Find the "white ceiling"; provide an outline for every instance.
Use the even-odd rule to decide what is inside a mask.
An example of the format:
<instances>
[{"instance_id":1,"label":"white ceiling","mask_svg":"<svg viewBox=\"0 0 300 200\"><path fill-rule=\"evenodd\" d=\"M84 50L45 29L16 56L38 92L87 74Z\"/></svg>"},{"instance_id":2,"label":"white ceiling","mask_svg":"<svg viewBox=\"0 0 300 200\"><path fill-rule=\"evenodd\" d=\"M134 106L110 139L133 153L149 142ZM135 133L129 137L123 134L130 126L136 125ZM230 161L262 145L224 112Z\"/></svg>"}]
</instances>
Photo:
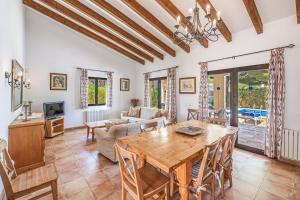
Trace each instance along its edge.
<instances>
[{"instance_id":1,"label":"white ceiling","mask_svg":"<svg viewBox=\"0 0 300 200\"><path fill-rule=\"evenodd\" d=\"M242 0L210 0L216 9L221 11L223 20L231 32L235 33L248 28L253 28L253 32L255 30L250 19ZM255 0L259 13L264 24L273 21L292 15L296 14L295 0ZM178 46L174 45L173 42L153 27L146 21L119 0L105 0L107 1L147 30L157 37L162 41L177 51L181 49ZM161 21L165 25L170 29L174 31L174 25L176 24L176 20L171 17L155 0L136 0ZM126 30L164 54L167 54L161 50L150 42L145 39L145 38L129 28L121 22L105 12L88 0L78 0L93 9L105 17ZM188 15L188 9L195 6L195 0L171 0L180 11L186 16ZM202 16L204 16L204 12L200 8ZM61 3L62 3L62 0L55 0ZM198 42L193 45L200 45Z\"/></svg>"}]
</instances>

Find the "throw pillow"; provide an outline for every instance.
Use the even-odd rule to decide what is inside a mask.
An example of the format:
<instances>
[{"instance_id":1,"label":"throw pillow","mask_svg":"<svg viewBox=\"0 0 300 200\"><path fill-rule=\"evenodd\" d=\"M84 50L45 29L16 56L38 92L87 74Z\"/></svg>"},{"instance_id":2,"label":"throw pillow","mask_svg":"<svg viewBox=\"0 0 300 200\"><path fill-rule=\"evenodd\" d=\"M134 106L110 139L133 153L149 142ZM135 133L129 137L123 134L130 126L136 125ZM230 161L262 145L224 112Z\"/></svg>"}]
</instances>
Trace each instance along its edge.
<instances>
[{"instance_id":1,"label":"throw pillow","mask_svg":"<svg viewBox=\"0 0 300 200\"><path fill-rule=\"evenodd\" d=\"M134 117L139 118L140 116L140 107L130 107L128 115L130 117Z\"/></svg>"},{"instance_id":2,"label":"throw pillow","mask_svg":"<svg viewBox=\"0 0 300 200\"><path fill-rule=\"evenodd\" d=\"M159 109L155 114L153 118L157 118L161 117L161 113Z\"/></svg>"},{"instance_id":3,"label":"throw pillow","mask_svg":"<svg viewBox=\"0 0 300 200\"><path fill-rule=\"evenodd\" d=\"M160 110L161 116L162 117L168 118L169 113L168 110L164 110L162 109Z\"/></svg>"}]
</instances>

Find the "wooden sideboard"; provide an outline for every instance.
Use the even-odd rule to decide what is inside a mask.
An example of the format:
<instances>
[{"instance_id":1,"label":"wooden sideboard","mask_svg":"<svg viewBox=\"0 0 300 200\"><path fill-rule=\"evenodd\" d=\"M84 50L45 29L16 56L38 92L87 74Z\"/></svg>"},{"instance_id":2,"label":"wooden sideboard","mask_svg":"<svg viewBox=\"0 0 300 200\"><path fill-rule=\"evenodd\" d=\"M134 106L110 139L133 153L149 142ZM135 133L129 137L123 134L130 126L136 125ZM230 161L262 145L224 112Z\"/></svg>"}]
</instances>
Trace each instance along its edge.
<instances>
[{"instance_id":1,"label":"wooden sideboard","mask_svg":"<svg viewBox=\"0 0 300 200\"><path fill-rule=\"evenodd\" d=\"M15 163L15 167L18 173L22 172L45 165L44 159L45 137L45 120L42 116L41 118L32 119L29 121L24 122L18 119L14 120L9 126L8 143L8 150L10 155Z\"/></svg>"}]
</instances>

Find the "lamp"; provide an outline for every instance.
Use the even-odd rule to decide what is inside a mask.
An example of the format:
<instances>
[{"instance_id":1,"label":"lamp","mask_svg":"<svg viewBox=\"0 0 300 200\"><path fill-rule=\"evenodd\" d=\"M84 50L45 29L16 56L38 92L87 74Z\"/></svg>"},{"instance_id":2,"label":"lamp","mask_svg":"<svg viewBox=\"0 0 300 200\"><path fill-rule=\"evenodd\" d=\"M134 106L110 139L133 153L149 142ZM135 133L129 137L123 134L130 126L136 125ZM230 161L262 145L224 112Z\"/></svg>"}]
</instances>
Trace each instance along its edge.
<instances>
[{"instance_id":1,"label":"lamp","mask_svg":"<svg viewBox=\"0 0 300 200\"><path fill-rule=\"evenodd\" d=\"M23 85L26 89L30 89L31 87L31 82L29 78L27 81L22 82L23 72L19 72L17 75L17 77L13 79L12 73L6 72L5 73L5 77L8 81L8 84L12 87L16 88L20 88L22 84L23 84Z\"/></svg>"}]
</instances>

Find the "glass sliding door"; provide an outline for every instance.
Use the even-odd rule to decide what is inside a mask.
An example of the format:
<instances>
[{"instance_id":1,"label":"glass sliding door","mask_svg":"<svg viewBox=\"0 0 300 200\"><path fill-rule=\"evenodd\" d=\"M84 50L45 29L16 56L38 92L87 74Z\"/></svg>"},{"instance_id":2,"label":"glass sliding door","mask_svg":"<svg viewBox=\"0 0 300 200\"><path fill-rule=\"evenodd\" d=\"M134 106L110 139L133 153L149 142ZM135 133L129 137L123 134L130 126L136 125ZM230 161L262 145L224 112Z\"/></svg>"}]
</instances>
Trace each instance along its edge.
<instances>
[{"instance_id":1,"label":"glass sliding door","mask_svg":"<svg viewBox=\"0 0 300 200\"><path fill-rule=\"evenodd\" d=\"M209 112L211 117L220 117L217 113L226 118L227 124L234 126L238 126L239 130L236 145L241 148L258 153L263 153L265 146L266 120L268 114L267 111L267 100L268 78L268 64L263 64L261 65L250 66L213 71L209 72L208 80L209 90L208 100L209 102ZM223 110L225 114L221 115Z\"/></svg>"},{"instance_id":2,"label":"glass sliding door","mask_svg":"<svg viewBox=\"0 0 300 200\"><path fill-rule=\"evenodd\" d=\"M255 149L259 151L263 151L265 146L266 118L267 120L267 105L268 73L268 69L260 69L258 70L254 70L242 71L238 72L238 124L239 130L238 145L247 147Z\"/></svg>"}]
</instances>

